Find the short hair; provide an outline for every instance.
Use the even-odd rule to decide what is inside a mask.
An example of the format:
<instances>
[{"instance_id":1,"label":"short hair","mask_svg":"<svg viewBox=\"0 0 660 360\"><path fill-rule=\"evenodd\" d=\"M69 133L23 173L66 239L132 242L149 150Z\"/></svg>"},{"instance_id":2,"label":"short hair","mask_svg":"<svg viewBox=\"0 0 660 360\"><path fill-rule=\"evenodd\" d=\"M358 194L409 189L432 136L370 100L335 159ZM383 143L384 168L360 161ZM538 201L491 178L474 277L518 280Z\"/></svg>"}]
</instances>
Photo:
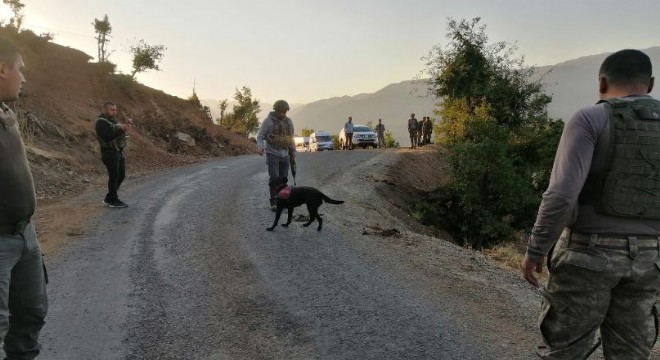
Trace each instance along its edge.
<instances>
[{"instance_id":1,"label":"short hair","mask_svg":"<svg viewBox=\"0 0 660 360\"><path fill-rule=\"evenodd\" d=\"M18 47L12 42L6 38L0 36L0 62L7 62L13 65L17 60L19 55L22 56L22 53Z\"/></svg>"},{"instance_id":2,"label":"short hair","mask_svg":"<svg viewBox=\"0 0 660 360\"><path fill-rule=\"evenodd\" d=\"M114 102L110 101L105 101L103 104L103 109L105 109L109 107L110 106L116 106L116 104Z\"/></svg>"},{"instance_id":3,"label":"short hair","mask_svg":"<svg viewBox=\"0 0 660 360\"><path fill-rule=\"evenodd\" d=\"M605 77L610 85L619 86L636 85L638 84L649 85L652 74L652 65L649 57L641 51L632 49L624 49L616 52L608 56L603 62L599 71L599 78Z\"/></svg>"}]
</instances>

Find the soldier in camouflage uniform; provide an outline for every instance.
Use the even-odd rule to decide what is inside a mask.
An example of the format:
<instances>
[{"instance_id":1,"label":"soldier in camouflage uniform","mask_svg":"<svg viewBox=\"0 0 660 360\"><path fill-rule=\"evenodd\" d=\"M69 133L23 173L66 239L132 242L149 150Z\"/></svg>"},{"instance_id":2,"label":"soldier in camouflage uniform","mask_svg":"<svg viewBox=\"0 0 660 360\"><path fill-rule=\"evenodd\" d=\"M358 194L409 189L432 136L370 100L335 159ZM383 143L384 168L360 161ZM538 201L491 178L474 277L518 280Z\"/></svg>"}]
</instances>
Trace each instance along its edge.
<instances>
[{"instance_id":1,"label":"soldier in camouflage uniform","mask_svg":"<svg viewBox=\"0 0 660 360\"><path fill-rule=\"evenodd\" d=\"M544 359L586 359L597 346L594 342L595 332L600 329L605 359L648 359L658 334L658 314L657 295L660 290L660 205L656 197L660 190L660 102L648 96L653 86L652 67L649 57L638 50L623 50L606 57L599 71L600 103L579 110L566 124L556 155L549 186L544 195L521 268L522 274L532 285L539 286L534 271L540 272L544 256L551 254L547 262L550 275L546 287L539 287L544 298L539 324L545 346L540 349L539 356Z\"/></svg>"},{"instance_id":2,"label":"soldier in camouflage uniform","mask_svg":"<svg viewBox=\"0 0 660 360\"><path fill-rule=\"evenodd\" d=\"M268 168L269 178L270 205L272 210L276 210L276 195L273 183L278 177L288 177L290 165L290 161L295 158L296 151L294 139L293 140L294 128L291 119L286 116L286 114L290 108L287 102L283 100L277 100L273 106L273 110L262 123L257 136L257 143L259 154L262 155L266 152L266 159Z\"/></svg>"},{"instance_id":3,"label":"soldier in camouflage uniform","mask_svg":"<svg viewBox=\"0 0 660 360\"><path fill-rule=\"evenodd\" d=\"M417 139L417 128L419 124L413 112L408 120L408 129L411 141L411 147L412 149L416 148L418 144Z\"/></svg>"}]
</instances>

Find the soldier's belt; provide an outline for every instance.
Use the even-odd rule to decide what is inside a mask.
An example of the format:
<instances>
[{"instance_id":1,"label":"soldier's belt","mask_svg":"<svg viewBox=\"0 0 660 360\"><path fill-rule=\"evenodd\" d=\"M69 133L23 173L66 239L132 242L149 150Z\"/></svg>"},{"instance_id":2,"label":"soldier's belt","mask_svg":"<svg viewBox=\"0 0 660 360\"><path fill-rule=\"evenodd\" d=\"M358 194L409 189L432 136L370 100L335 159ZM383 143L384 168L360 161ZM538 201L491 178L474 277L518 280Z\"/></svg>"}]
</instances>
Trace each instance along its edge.
<instances>
[{"instance_id":1,"label":"soldier's belt","mask_svg":"<svg viewBox=\"0 0 660 360\"><path fill-rule=\"evenodd\" d=\"M633 246L639 250L659 250L659 240L660 236L653 236L643 235L637 236L633 235L629 236L612 236L608 235L586 234L572 232L569 240L569 244L577 244L587 246L591 246L591 245L602 248L612 249L629 250Z\"/></svg>"},{"instance_id":2,"label":"soldier's belt","mask_svg":"<svg viewBox=\"0 0 660 360\"><path fill-rule=\"evenodd\" d=\"M29 216L28 218L21 221L16 224L12 225L0 225L0 235L16 235L22 233L30 222L31 218Z\"/></svg>"}]
</instances>

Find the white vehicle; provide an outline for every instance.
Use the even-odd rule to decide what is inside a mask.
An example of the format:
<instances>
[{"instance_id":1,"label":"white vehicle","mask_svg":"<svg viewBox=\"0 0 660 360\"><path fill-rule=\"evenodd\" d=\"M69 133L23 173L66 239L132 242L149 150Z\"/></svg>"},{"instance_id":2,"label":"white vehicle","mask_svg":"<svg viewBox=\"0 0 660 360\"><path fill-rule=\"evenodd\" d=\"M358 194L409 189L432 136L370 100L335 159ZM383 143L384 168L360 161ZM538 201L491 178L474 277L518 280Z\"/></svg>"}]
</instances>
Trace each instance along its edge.
<instances>
[{"instance_id":1,"label":"white vehicle","mask_svg":"<svg viewBox=\"0 0 660 360\"><path fill-rule=\"evenodd\" d=\"M352 145L351 149L357 147L366 148L370 146L377 149L377 135L372 129L367 126L363 125L354 125L353 128ZM345 131L342 127L339 134L339 140L343 149L345 149L347 145Z\"/></svg>"},{"instance_id":2,"label":"white vehicle","mask_svg":"<svg viewBox=\"0 0 660 360\"><path fill-rule=\"evenodd\" d=\"M309 145L310 151L314 151L333 150L333 146L332 137L328 132L324 131L316 131L310 135Z\"/></svg>"},{"instance_id":3,"label":"white vehicle","mask_svg":"<svg viewBox=\"0 0 660 360\"><path fill-rule=\"evenodd\" d=\"M298 152L305 152L310 151L310 138L308 137L295 137L294 140L295 145Z\"/></svg>"}]
</instances>

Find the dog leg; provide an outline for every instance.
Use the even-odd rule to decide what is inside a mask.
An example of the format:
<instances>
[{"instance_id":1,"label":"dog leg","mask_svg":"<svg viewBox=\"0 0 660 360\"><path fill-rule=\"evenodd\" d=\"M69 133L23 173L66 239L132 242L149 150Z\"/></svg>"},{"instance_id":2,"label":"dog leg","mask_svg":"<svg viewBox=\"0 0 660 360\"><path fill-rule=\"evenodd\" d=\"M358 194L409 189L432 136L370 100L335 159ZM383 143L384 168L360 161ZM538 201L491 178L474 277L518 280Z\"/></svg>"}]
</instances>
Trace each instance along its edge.
<instances>
[{"instance_id":1,"label":"dog leg","mask_svg":"<svg viewBox=\"0 0 660 360\"><path fill-rule=\"evenodd\" d=\"M323 223L323 221L319 214L318 213L318 212L315 213L316 219L317 219L319 224L317 230L317 231L321 231Z\"/></svg>"},{"instance_id":2,"label":"dog leg","mask_svg":"<svg viewBox=\"0 0 660 360\"><path fill-rule=\"evenodd\" d=\"M307 223L303 224L303 227L307 227L311 225L311 223L315 220L314 211L312 207L309 206L311 205L307 205L308 213L309 217L309 221Z\"/></svg>"},{"instance_id":3,"label":"dog leg","mask_svg":"<svg viewBox=\"0 0 660 360\"><path fill-rule=\"evenodd\" d=\"M274 229L277 225L279 221L283 208L278 205L277 207L276 216L274 222L272 226L266 229L268 231L273 231Z\"/></svg>"},{"instance_id":4,"label":"dog leg","mask_svg":"<svg viewBox=\"0 0 660 360\"><path fill-rule=\"evenodd\" d=\"M284 227L288 227L289 225L292 221L292 217L294 209L293 207L288 207L287 222L284 224L281 225Z\"/></svg>"}]
</instances>

